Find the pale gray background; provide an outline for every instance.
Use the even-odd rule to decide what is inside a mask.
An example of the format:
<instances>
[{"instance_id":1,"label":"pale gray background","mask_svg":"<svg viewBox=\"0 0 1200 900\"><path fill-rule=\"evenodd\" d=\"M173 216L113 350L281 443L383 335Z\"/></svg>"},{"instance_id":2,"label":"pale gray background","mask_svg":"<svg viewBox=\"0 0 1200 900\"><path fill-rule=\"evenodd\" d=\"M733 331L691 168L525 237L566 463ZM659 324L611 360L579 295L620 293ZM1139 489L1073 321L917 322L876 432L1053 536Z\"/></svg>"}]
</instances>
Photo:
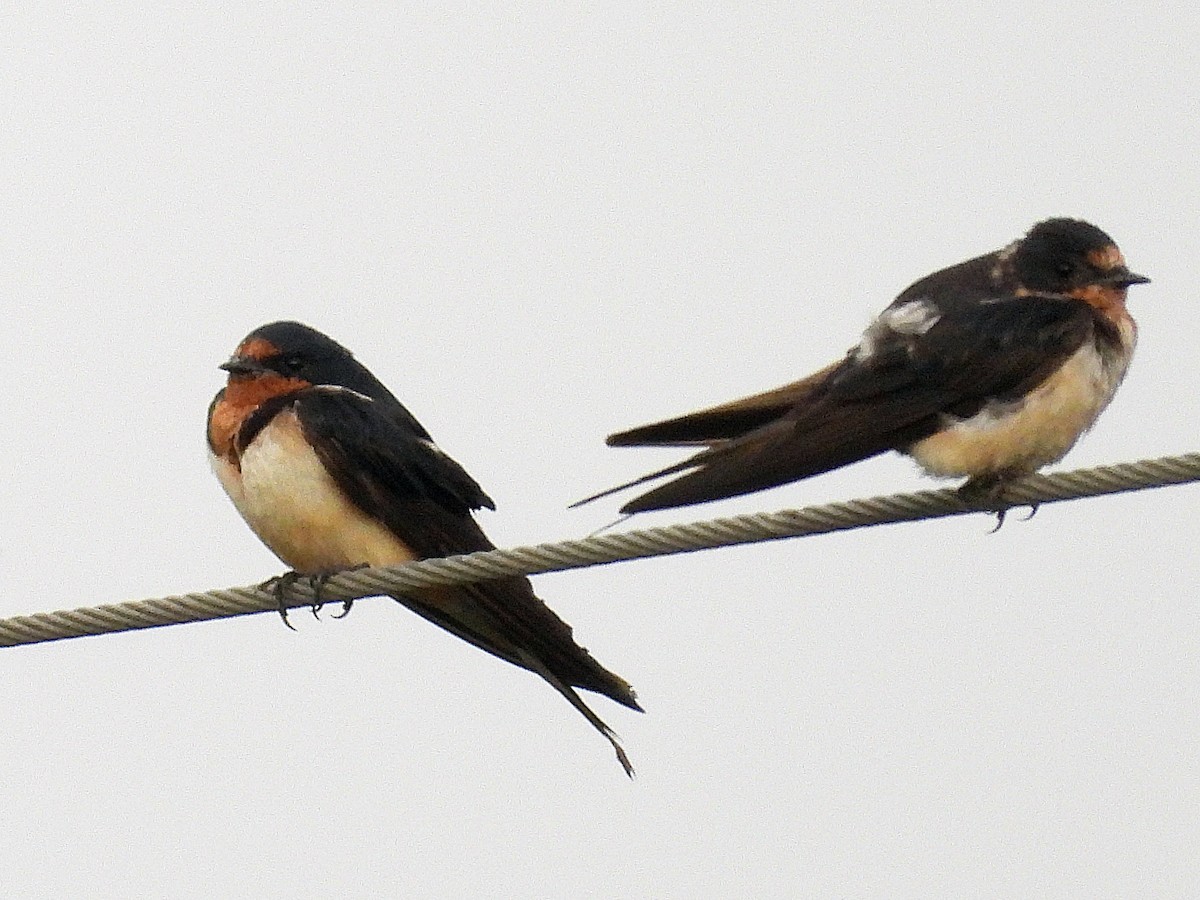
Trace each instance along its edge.
<instances>
[{"instance_id":1,"label":"pale gray background","mask_svg":"<svg viewBox=\"0 0 1200 900\"><path fill-rule=\"evenodd\" d=\"M1131 374L1111 409L1065 464L1078 466L1200 449L1200 317L1193 289L1200 263L1197 28L1193 4L1050 4L889 4L864 14L839 3L743 8L547 5L420 12L388 5L45 6L6 12L0 32L0 274L3 405L3 616L255 582L282 569L240 521L206 466L201 425L223 361L246 331L282 316L307 321L352 347L499 502L482 522L501 546L581 536L614 517L614 502L569 512L566 503L676 456L603 447L606 432L778 385L832 360L901 288L928 271L1001 246L1047 215L1085 216L1110 232L1153 285L1131 292L1143 337ZM364 601L341 623L296 615L297 635L271 615L10 650L0 655L0 891L11 897L375 897L1194 896L1200 889L1196 488L1052 506L991 536L981 516L539 577L535 586L599 659L635 684L649 714L594 703L623 737L640 777L628 783L602 740L547 686L428 625L389 600ZM646 525L932 486L896 456L743 500L637 520Z\"/></svg>"}]
</instances>

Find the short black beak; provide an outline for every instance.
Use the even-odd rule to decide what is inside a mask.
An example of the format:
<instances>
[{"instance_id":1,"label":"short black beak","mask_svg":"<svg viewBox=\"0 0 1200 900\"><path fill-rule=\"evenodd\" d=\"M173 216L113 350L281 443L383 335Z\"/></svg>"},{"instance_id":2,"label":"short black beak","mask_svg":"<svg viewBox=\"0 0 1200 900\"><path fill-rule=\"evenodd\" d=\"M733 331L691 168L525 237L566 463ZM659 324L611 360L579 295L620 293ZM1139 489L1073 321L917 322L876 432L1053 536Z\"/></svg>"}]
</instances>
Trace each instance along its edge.
<instances>
[{"instance_id":1,"label":"short black beak","mask_svg":"<svg viewBox=\"0 0 1200 900\"><path fill-rule=\"evenodd\" d=\"M1127 287L1133 285L1150 283L1150 278L1131 272L1128 268L1121 266L1111 272L1102 279L1104 283L1113 285L1119 287Z\"/></svg>"},{"instance_id":2,"label":"short black beak","mask_svg":"<svg viewBox=\"0 0 1200 900\"><path fill-rule=\"evenodd\" d=\"M234 375L256 375L267 374L271 371L253 358L239 356L234 356L218 367Z\"/></svg>"}]
</instances>

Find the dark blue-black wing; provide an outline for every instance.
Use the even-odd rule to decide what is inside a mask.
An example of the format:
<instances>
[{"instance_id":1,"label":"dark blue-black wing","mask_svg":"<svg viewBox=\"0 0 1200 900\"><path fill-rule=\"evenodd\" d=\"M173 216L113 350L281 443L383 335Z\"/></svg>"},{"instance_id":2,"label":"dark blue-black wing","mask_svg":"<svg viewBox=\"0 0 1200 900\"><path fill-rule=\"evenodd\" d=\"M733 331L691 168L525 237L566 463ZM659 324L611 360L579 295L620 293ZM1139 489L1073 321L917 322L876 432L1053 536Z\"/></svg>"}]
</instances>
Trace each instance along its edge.
<instances>
[{"instance_id":1,"label":"dark blue-black wing","mask_svg":"<svg viewBox=\"0 0 1200 900\"><path fill-rule=\"evenodd\" d=\"M990 401L1019 398L1042 382L1087 340L1098 326L1091 308L1084 302L1058 296L943 297L936 322L920 333L877 328L867 347L855 348L839 363L789 387L612 437L610 443L677 443L679 436L694 435L710 447L678 463L598 496L682 471L682 476L627 502L622 513L677 507L739 495L816 475L892 449L903 449L939 428L944 413L969 418ZM629 436L675 437L677 440L632 440ZM735 428L740 409L749 428Z\"/></svg>"},{"instance_id":2,"label":"dark blue-black wing","mask_svg":"<svg viewBox=\"0 0 1200 900\"><path fill-rule=\"evenodd\" d=\"M416 434L403 419L389 415L371 398L340 388L314 387L296 394L292 404L306 437L337 484L360 509L380 521L420 558L441 557L495 548L474 519L470 511L493 504L477 483L455 462L433 445L423 430ZM571 628L535 596L528 578L516 577L426 591L411 597L395 597L413 610L460 637L512 663L575 686L602 693L627 706L639 708L627 682L602 667L573 640Z\"/></svg>"}]
</instances>

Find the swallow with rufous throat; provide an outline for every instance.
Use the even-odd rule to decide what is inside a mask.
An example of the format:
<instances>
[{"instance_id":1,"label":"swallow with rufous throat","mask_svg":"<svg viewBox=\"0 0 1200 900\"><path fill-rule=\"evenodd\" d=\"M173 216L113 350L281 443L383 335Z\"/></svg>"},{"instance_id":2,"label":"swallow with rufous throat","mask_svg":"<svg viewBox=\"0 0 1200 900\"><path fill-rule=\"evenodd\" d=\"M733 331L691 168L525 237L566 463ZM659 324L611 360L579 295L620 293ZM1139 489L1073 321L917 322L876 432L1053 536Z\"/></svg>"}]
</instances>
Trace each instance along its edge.
<instances>
[{"instance_id":1,"label":"swallow with rufous throat","mask_svg":"<svg viewBox=\"0 0 1200 900\"><path fill-rule=\"evenodd\" d=\"M214 471L239 512L259 538L297 575L319 579L346 568L395 565L415 560L495 549L471 514L476 510L495 506L474 479L434 444L429 434L384 385L340 345L318 331L297 322L277 322L259 328L246 337L222 368L228 372L227 385L215 396L208 413L207 439ZM423 617L497 657L538 674L556 689L611 743L627 775L633 770L613 731L577 696L576 687L600 693L631 709L641 710L629 683L604 668L573 639L571 628L537 598L527 577L508 577L471 584L427 589L393 598Z\"/></svg>"},{"instance_id":2,"label":"swallow with rufous throat","mask_svg":"<svg viewBox=\"0 0 1200 900\"><path fill-rule=\"evenodd\" d=\"M866 330L860 342L839 361L795 383L704 410L610 435L610 446L699 446L705 448L682 461L579 502L583 503L673 474L679 476L627 502L620 511L627 514L690 505L758 491L820 474L892 450L909 455L931 476L968 478L960 489L963 499L994 509L1006 483L1061 459L1108 405L1129 367L1138 330L1126 307L1127 288L1150 280L1131 271L1113 240L1098 228L1079 219L1055 218L1037 224L1022 238L996 251L933 273L905 289Z\"/></svg>"}]
</instances>

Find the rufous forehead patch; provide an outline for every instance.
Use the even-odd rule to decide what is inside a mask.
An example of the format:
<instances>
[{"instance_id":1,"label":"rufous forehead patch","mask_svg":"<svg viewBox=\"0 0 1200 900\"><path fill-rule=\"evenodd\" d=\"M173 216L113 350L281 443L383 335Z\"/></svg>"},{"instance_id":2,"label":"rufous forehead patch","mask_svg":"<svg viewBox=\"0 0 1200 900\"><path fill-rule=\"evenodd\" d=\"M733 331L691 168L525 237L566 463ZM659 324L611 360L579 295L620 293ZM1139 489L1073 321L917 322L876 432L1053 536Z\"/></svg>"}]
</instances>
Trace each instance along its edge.
<instances>
[{"instance_id":1,"label":"rufous forehead patch","mask_svg":"<svg viewBox=\"0 0 1200 900\"><path fill-rule=\"evenodd\" d=\"M1109 271L1126 265L1123 255L1116 245L1110 245L1088 252L1087 257L1090 264L1101 271Z\"/></svg>"},{"instance_id":2,"label":"rufous forehead patch","mask_svg":"<svg viewBox=\"0 0 1200 900\"><path fill-rule=\"evenodd\" d=\"M246 339L235 351L235 356L262 361L279 355L279 350L274 344L260 337Z\"/></svg>"}]
</instances>

